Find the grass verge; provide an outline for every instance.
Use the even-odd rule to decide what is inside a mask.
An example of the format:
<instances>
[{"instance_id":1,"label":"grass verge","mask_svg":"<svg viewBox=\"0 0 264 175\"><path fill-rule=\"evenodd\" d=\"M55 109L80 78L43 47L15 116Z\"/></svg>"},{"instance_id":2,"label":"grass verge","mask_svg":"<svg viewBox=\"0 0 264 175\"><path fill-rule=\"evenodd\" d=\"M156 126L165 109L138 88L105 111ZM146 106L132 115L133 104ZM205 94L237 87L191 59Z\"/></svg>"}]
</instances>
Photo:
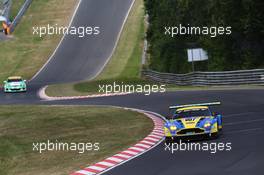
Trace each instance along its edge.
<instances>
[{"instance_id":1,"label":"grass verge","mask_svg":"<svg viewBox=\"0 0 264 175\"><path fill-rule=\"evenodd\" d=\"M0 174L11 175L11 174L30 175L36 174L41 175L57 175L68 174L83 167L101 160L118 152L129 147L145 137L151 130L153 126L151 120L138 113L119 109L100 107L74 106L0 106L0 165ZM87 151L83 154L73 151L53 151L40 153L33 151L32 144L36 142L47 142L48 140L55 142L57 140L63 143L93 143L98 142L100 145L100 151Z\"/></svg>"},{"instance_id":2,"label":"grass verge","mask_svg":"<svg viewBox=\"0 0 264 175\"><path fill-rule=\"evenodd\" d=\"M128 79L132 78L137 78L140 76L141 62L141 58L143 45L144 35L144 9L143 0L135 0L135 3L130 13L122 32L119 41L118 45L111 59L104 69L95 80L116 79L118 78L123 79L128 78Z\"/></svg>"},{"instance_id":3,"label":"grass verge","mask_svg":"<svg viewBox=\"0 0 264 175\"><path fill-rule=\"evenodd\" d=\"M12 0L12 4L10 14L10 20L13 21L19 11L23 4L24 4L25 0Z\"/></svg>"},{"instance_id":4,"label":"grass verge","mask_svg":"<svg viewBox=\"0 0 264 175\"><path fill-rule=\"evenodd\" d=\"M0 80L1 82L9 76L20 75L29 80L42 66L47 60L54 50L62 37L59 35L45 36L41 38L37 35L33 35L33 26L40 26L49 24L52 25L56 24L60 25L67 26L72 15L76 5L78 1L74 0L34 0L29 8L27 12L13 34L13 39L1 42L0 53L1 53L0 58ZM12 8L13 13L11 15L13 17L18 10L23 1L19 0L14 0L14 5Z\"/></svg>"}]
</instances>

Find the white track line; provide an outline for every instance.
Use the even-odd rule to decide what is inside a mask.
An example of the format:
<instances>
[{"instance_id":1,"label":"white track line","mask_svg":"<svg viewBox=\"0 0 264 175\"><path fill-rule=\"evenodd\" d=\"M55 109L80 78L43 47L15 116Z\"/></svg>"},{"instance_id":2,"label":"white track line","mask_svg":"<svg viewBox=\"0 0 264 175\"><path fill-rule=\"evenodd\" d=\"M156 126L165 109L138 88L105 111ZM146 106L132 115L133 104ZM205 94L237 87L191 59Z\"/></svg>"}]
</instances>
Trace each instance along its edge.
<instances>
[{"instance_id":1,"label":"white track line","mask_svg":"<svg viewBox=\"0 0 264 175\"><path fill-rule=\"evenodd\" d=\"M29 81L32 81L36 76L37 78L37 76L45 67L51 60L54 56L57 51L62 43L66 35L67 34L64 34L56 48L48 60L41 68ZM68 28L71 26L75 17L80 5L82 1L83 0L79 0L79 1L76 8L75 9L75 10L69 23Z\"/></svg>"},{"instance_id":2,"label":"white track line","mask_svg":"<svg viewBox=\"0 0 264 175\"><path fill-rule=\"evenodd\" d=\"M130 6L123 22L119 32L117 38L115 42L114 48L113 48L111 53L104 64L101 68L95 75L94 77L93 77L89 79L93 79L97 77L102 71L113 55L116 49L122 33L123 29L128 18L132 8L135 2L135 0L133 0L133 1Z\"/></svg>"}]
</instances>

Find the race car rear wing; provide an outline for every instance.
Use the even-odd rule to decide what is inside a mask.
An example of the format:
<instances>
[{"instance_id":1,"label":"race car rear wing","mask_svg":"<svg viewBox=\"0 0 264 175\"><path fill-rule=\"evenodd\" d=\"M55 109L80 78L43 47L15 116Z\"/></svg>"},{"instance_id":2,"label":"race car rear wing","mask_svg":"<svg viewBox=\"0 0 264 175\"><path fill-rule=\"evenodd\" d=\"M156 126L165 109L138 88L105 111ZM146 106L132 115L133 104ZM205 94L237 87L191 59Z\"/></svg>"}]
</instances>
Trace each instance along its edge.
<instances>
[{"instance_id":1,"label":"race car rear wing","mask_svg":"<svg viewBox=\"0 0 264 175\"><path fill-rule=\"evenodd\" d=\"M188 107L201 106L210 106L221 105L221 102L211 102L209 103L204 103L194 104L180 105L174 106L170 106L169 109L175 109Z\"/></svg>"}]
</instances>

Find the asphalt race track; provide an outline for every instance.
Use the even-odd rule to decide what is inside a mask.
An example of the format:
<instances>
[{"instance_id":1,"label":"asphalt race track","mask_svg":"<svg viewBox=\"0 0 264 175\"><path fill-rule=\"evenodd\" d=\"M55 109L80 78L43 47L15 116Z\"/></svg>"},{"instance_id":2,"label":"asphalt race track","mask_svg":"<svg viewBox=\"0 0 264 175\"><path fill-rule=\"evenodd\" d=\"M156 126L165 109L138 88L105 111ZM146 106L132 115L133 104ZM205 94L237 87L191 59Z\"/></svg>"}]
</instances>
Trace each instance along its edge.
<instances>
[{"instance_id":1,"label":"asphalt race track","mask_svg":"<svg viewBox=\"0 0 264 175\"><path fill-rule=\"evenodd\" d=\"M0 94L0 103L24 103L25 101L30 102L39 100L36 95L38 90L44 85L51 84L73 82L92 79L99 73L107 62L111 55L116 43L124 21L134 0L82 0L72 22L71 26L78 27L86 27L90 26L95 27L100 27L100 34L88 36L81 38L75 35L66 35L54 54L52 56L47 64L33 78L29 83L29 89L27 94Z\"/></svg>"},{"instance_id":2,"label":"asphalt race track","mask_svg":"<svg viewBox=\"0 0 264 175\"><path fill-rule=\"evenodd\" d=\"M76 37L76 35L67 35L51 60L30 83L36 84L46 84L70 82L90 79L97 75L110 57L115 45L119 33L132 2L132 0L83 0L81 3L73 21L72 26L79 27L86 27L90 26L95 27L100 27L100 35L95 35L87 36L83 38Z\"/></svg>"},{"instance_id":3,"label":"asphalt race track","mask_svg":"<svg viewBox=\"0 0 264 175\"><path fill-rule=\"evenodd\" d=\"M214 101L220 100L223 104L212 109L223 114L224 132L222 136L216 140L206 141L209 142L232 142L232 150L220 152L213 154L209 152L187 151L178 151L173 154L164 150L165 147L163 143L143 155L105 173L109 175L207 175L211 174L220 175L263 175L263 171L264 153L263 149L264 145L263 136L264 132L264 99L264 90L229 90L207 91L182 91L153 94L149 96L141 94L134 94L130 95L98 98L52 101L45 101L38 98L37 93L40 87L48 84L70 82L93 78L103 67L111 54L127 12L133 0L83 0L79 8L73 21L72 25L84 25L82 26L98 25L102 27L103 31L101 37L81 38L75 38L71 36L66 36L57 51L49 62L29 84L29 90L27 93L5 94L1 92L0 97L0 104L42 104L49 105L53 104L74 105L108 105L130 107L152 111L165 116L169 115L168 106L174 104L179 104Z\"/></svg>"},{"instance_id":4,"label":"asphalt race track","mask_svg":"<svg viewBox=\"0 0 264 175\"><path fill-rule=\"evenodd\" d=\"M213 154L206 152L177 152L173 154L164 151L164 142L149 152L105 174L119 175L121 174L132 175L136 174L161 175L172 175L176 174L185 175L219 174L236 175L262 174L262 165L264 153L263 149L264 143L262 139L264 126L263 111L262 107L264 106L263 98L264 90L254 91L246 90L240 91L236 90L234 91L203 91L181 92L158 94L147 97L143 97L143 95L133 95L129 98L125 97L114 97L92 99L89 103L85 100L77 103L86 104L109 104L121 106L127 106L137 108L151 110L167 116L168 105L175 104L194 103L199 102L221 100L224 104L214 109L224 114L224 132L220 139L211 141L212 142L232 142L232 151L228 152L220 152ZM75 104L78 102L73 100L72 103Z\"/></svg>"}]
</instances>

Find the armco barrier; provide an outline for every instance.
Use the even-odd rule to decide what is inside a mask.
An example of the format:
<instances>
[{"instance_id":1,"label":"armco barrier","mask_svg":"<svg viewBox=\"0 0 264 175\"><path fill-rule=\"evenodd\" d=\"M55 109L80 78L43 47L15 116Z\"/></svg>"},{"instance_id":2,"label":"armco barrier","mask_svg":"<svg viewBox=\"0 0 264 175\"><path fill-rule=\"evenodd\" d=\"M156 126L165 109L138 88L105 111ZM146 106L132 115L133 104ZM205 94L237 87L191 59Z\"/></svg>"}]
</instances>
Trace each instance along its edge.
<instances>
[{"instance_id":1,"label":"armco barrier","mask_svg":"<svg viewBox=\"0 0 264 175\"><path fill-rule=\"evenodd\" d=\"M0 0L0 16L4 17L5 19L9 20L10 12L12 1L13 0Z\"/></svg>"},{"instance_id":2,"label":"armco barrier","mask_svg":"<svg viewBox=\"0 0 264 175\"><path fill-rule=\"evenodd\" d=\"M184 74L182 74L162 73L150 70L143 70L142 73L142 77L158 82L179 85L186 85L201 86L205 86L212 85L210 86L227 85L238 85L255 84L264 85L264 69L254 69L252 70L231 71L213 72L195 72Z\"/></svg>"},{"instance_id":3,"label":"armco barrier","mask_svg":"<svg viewBox=\"0 0 264 175\"><path fill-rule=\"evenodd\" d=\"M15 28L18 24L22 18L28 8L32 2L32 0L25 0L25 1L17 15L12 23L12 24L10 29L11 33L13 32Z\"/></svg>"}]
</instances>

